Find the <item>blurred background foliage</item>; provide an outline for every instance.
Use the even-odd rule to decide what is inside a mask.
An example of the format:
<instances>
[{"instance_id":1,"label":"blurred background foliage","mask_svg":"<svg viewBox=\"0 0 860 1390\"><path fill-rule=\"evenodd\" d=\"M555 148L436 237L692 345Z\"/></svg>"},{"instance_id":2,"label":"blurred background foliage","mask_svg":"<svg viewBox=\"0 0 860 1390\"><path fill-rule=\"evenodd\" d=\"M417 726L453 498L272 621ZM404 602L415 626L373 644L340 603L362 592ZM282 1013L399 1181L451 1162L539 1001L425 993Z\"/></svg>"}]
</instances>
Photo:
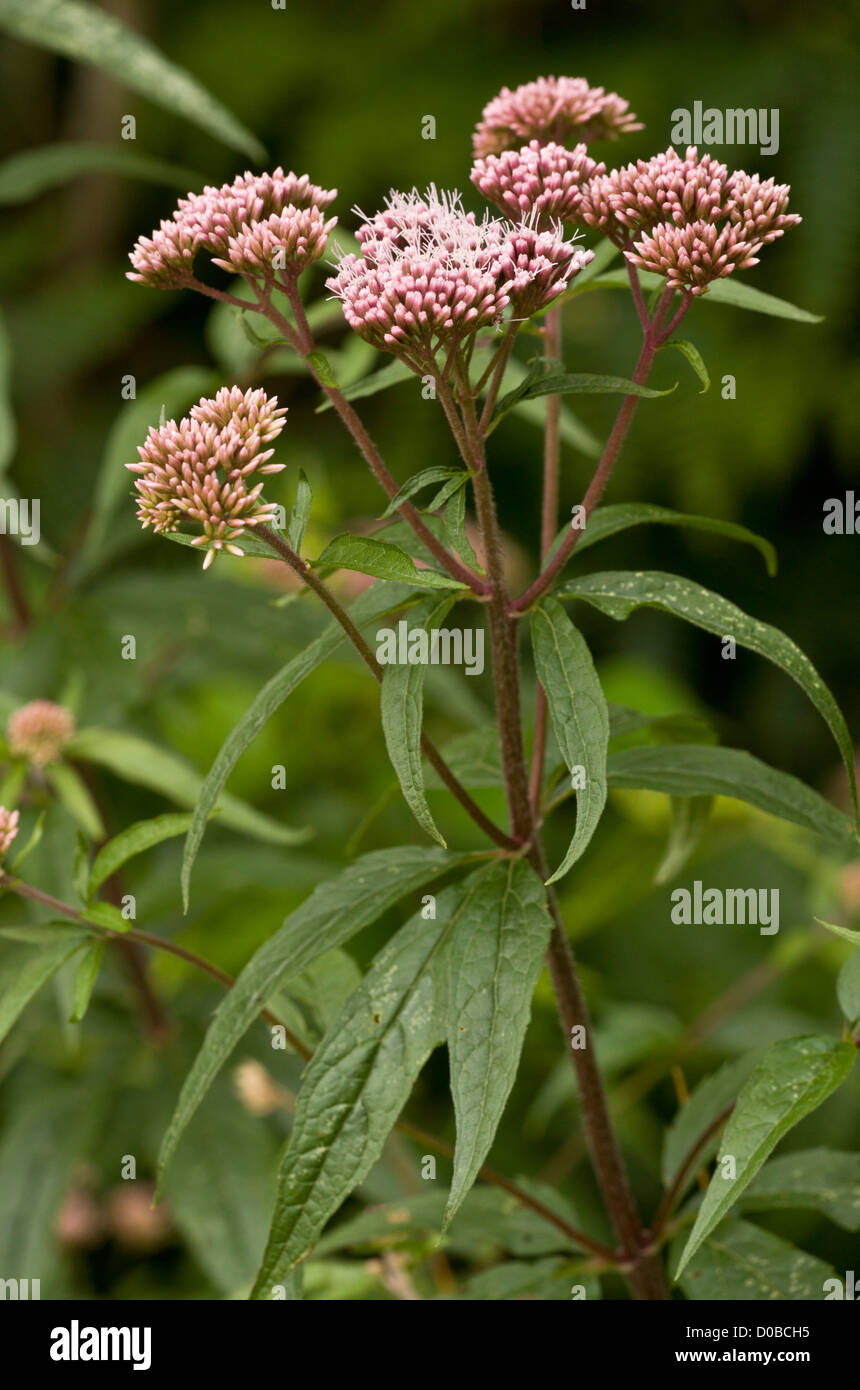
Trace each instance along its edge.
<instances>
[{"instance_id":1,"label":"blurred background foliage","mask_svg":"<svg viewBox=\"0 0 860 1390\"><path fill-rule=\"evenodd\" d=\"M657 568L686 574L785 629L822 671L854 728L860 727L857 632L858 537L823 534L823 502L852 488L858 370L851 348L857 272L856 105L851 88L853 8L834 3L601 3L574 12L561 0L438 0L431 5L319 3L274 11L266 0L117 0L104 5L192 73L264 142L270 159L340 191L335 209L346 231L393 186L457 186L478 209L468 178L471 128L493 93L546 72L580 74L627 97L646 129L596 153L613 164L667 147L674 107L778 107L779 154L717 149L730 162L789 183L804 224L767 250L748 282L826 316L813 327L699 302L685 324L715 382L704 396L679 356L659 361L653 384L681 383L674 395L642 405L612 485L611 501L644 500L742 522L775 541L782 565L771 581L754 552L701 534L643 527L612 541L582 568ZM8 702L47 697L70 704L80 724L121 728L181 753L203 773L258 688L321 624L305 600L278 605L284 585L277 565L223 559L204 578L193 555L137 529L122 467L165 405L170 416L221 383L264 384L291 408L272 497L290 507L299 464L315 489L310 554L338 530L371 524L381 497L331 412L315 414L319 395L283 353L259 354L224 311L193 295L147 291L124 279L130 245L168 215L185 186L87 174L3 211L0 278L8 362L7 492L41 499L42 545L25 549L0 538L21 594L3 588L0 685ZM301 1069L253 1031L233 1059L265 1062L277 1088L269 1105L259 1071L245 1071L244 1106L231 1072L194 1121L158 1216L120 1180L120 1156L133 1153L145 1183L180 1083L217 999L216 987L165 955L148 964L169 1028L157 1047L134 1017L134 991L111 958L83 1026L69 1026L65 974L31 1008L1 1052L0 1274L42 1277L43 1296L202 1297L235 1293L252 1275L265 1231L272 1167ZM857 873L823 855L802 835L732 803L721 803L697 854L675 882L779 887L783 930L773 939L739 928L673 928L666 885L653 887L669 823L664 797L616 792L590 854L563 883L562 900L593 1002L622 1138L645 1210L657 1204L660 1138L682 1087L751 1047L798 1032L839 1029L833 978L849 949L814 929L813 913L851 923L860 911ZM411 837L383 751L374 686L346 655L297 690L241 760L229 789L263 811L315 833L300 849L273 848L212 825L195 871L191 911L182 919L178 891L179 841L162 846L127 867L139 922L236 971L310 889L349 854ZM610 698L649 712L708 712L723 738L843 799L829 732L794 684L751 653L724 662L718 640L647 611L620 625L581 611ZM93 141L197 172L197 186L232 179L246 159L93 69L8 39L2 48L3 158L56 141ZM576 1203L580 1222L604 1238L547 979L541 981L520 1076L492 1158L498 1169L545 1179ZM493 437L492 467L513 570L525 584L538 558L540 432L511 416ZM364 402L363 414L398 479L454 457L440 412L407 383ZM628 295L608 291L571 300L563 323L567 369L630 374L639 331ZM310 1297L398 1297L397 1274L369 1248L318 1259L307 1274ZM492 718L488 676L428 683L428 732L440 742ZM441 1265L412 1244L418 1289L443 1292L496 1257L477 1229L456 1237ZM788 1141L854 1150L860 1137L856 1076ZM55 805L26 877L69 899L75 828ZM110 832L169 807L163 798L96 769L91 785ZM767 1215L763 1222L844 1270L851 1238L816 1215ZM425 1191L414 1154L396 1139L361 1194L373 1202ZM434 1055L408 1112L419 1124L451 1137L444 1055ZM343 381L371 370L375 355L345 341L336 305L320 335ZM593 465L586 452L564 447L563 512L580 499ZM587 432L603 439L615 414L612 398L588 397L574 407ZM350 956L363 968L399 918L394 914L349 943ZM431 792L452 839L476 844L469 824ZM562 854L571 812L550 828L550 858ZM120 141L123 115L136 116L136 143ZM287 791L271 789L274 764L286 766ZM124 635L136 636L137 660L120 659ZM723 375L736 377L737 400L721 398ZM501 796L486 790L481 803L501 818ZM136 377L137 400L121 399L124 375ZM21 905L4 901L3 922L20 920ZM435 117L435 139L421 139L424 116ZM325 296L319 272L306 297Z\"/></svg>"}]
</instances>

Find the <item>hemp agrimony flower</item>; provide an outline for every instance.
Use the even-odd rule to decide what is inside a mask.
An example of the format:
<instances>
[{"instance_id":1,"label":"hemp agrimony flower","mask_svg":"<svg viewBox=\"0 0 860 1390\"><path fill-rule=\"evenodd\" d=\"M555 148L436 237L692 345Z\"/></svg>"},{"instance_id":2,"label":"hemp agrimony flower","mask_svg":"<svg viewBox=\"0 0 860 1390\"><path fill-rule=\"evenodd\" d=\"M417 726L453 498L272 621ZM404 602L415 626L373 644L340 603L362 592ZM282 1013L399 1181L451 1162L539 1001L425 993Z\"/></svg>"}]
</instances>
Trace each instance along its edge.
<instances>
[{"instance_id":1,"label":"hemp agrimony flower","mask_svg":"<svg viewBox=\"0 0 860 1390\"><path fill-rule=\"evenodd\" d=\"M602 87L592 88L584 78L557 77L551 76L518 86L514 91L506 87L484 107L481 121L473 134L473 155L479 158L524 146L535 138L541 143L587 143L602 139L615 139L622 134L642 129L642 125L629 109L629 103L615 93L606 93Z\"/></svg>"},{"instance_id":2,"label":"hemp agrimony flower","mask_svg":"<svg viewBox=\"0 0 860 1390\"><path fill-rule=\"evenodd\" d=\"M25 757L36 766L44 766L56 760L75 732L75 721L71 712L62 706L47 700L36 700L21 706L9 718L7 725L7 737L10 752L15 756Z\"/></svg>"},{"instance_id":3,"label":"hemp agrimony flower","mask_svg":"<svg viewBox=\"0 0 860 1390\"><path fill-rule=\"evenodd\" d=\"M528 144L517 150L508 150L499 155L489 155L475 161L470 176L473 183L493 205L506 215L520 217L534 213L544 221L578 221L582 184L605 171L605 166L588 157L585 143L580 143L572 150L553 142L545 144L534 138Z\"/></svg>"}]
</instances>

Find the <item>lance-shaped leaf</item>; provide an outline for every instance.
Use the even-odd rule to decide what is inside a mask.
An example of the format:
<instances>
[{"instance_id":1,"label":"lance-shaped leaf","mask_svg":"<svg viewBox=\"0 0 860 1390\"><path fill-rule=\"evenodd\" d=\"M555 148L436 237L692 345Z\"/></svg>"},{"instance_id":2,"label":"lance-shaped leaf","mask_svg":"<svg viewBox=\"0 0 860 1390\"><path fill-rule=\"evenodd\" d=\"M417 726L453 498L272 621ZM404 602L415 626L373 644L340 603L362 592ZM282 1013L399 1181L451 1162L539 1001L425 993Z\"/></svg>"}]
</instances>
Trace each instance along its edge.
<instances>
[{"instance_id":1,"label":"lance-shaped leaf","mask_svg":"<svg viewBox=\"0 0 860 1390\"><path fill-rule=\"evenodd\" d=\"M333 538L315 563L315 568L348 569L379 578L430 589L463 589L462 583L450 576L429 568L418 568L411 557L397 545L370 537L358 537L343 533Z\"/></svg>"},{"instance_id":2,"label":"lance-shaped leaf","mask_svg":"<svg viewBox=\"0 0 860 1390\"><path fill-rule=\"evenodd\" d=\"M201 174L129 150L127 144L115 146L104 144L64 141L56 144L44 145L18 153L0 164L0 205L25 203L45 191L90 173L102 173L138 179L184 190L205 183Z\"/></svg>"},{"instance_id":3,"label":"lance-shaped leaf","mask_svg":"<svg viewBox=\"0 0 860 1390\"><path fill-rule=\"evenodd\" d=\"M770 576L776 575L777 559L775 547L765 538L739 524L696 514L688 514L648 503L623 503L602 506L596 509L589 518L577 542L576 553L578 557L591 546L633 527L645 524L667 525L707 532L754 546L763 555ZM568 524L558 532L549 555L553 555L570 529Z\"/></svg>"},{"instance_id":4,"label":"lance-shaped leaf","mask_svg":"<svg viewBox=\"0 0 860 1390\"><path fill-rule=\"evenodd\" d=\"M590 394L616 394L652 399L671 394L677 387L677 383L670 388L662 390L638 384L630 379L605 374L553 372L541 374L534 367L529 376L498 401L493 416L491 431L510 410L523 402L549 395Z\"/></svg>"},{"instance_id":5,"label":"lance-shaped leaf","mask_svg":"<svg viewBox=\"0 0 860 1390\"><path fill-rule=\"evenodd\" d=\"M327 1221L375 1163L427 1057L444 1035L444 982L440 965L441 947L457 916L467 911L481 877L480 871L468 884L447 890L437 900L435 922L416 914L383 949L315 1053L307 1069L300 1092L292 1134L280 1169L274 1216L267 1246L251 1298L268 1299L273 1285L281 1282L309 1253Z\"/></svg>"},{"instance_id":6,"label":"lance-shaped leaf","mask_svg":"<svg viewBox=\"0 0 860 1390\"><path fill-rule=\"evenodd\" d=\"M844 1016L849 1026L853 1028L860 1019L860 951L855 951L842 967L837 980L837 997Z\"/></svg>"},{"instance_id":7,"label":"lance-shaped leaf","mask_svg":"<svg viewBox=\"0 0 860 1390\"><path fill-rule=\"evenodd\" d=\"M834 846L850 849L855 838L850 824L840 812L816 792L794 777L774 769L742 750L702 744L667 744L631 748L610 754L607 765L609 786L664 792L674 797L725 796L741 800L769 814L794 823L821 836Z\"/></svg>"},{"instance_id":8,"label":"lance-shaped leaf","mask_svg":"<svg viewBox=\"0 0 860 1390\"><path fill-rule=\"evenodd\" d=\"M712 282L706 295L698 299L698 304L725 304L768 315L805 323L818 323L823 321L823 316L812 313L778 297L768 294L750 286L736 276L732 276ZM625 271L610 271L597 277L588 284L589 289L608 288L629 289L629 278ZM639 271L639 280L645 290L661 290L666 287L664 278L653 272Z\"/></svg>"},{"instance_id":9,"label":"lance-shaped leaf","mask_svg":"<svg viewBox=\"0 0 860 1390\"><path fill-rule=\"evenodd\" d=\"M181 881L184 909L188 908L191 872L210 816L219 804L224 805L228 799L223 796L223 789L234 767L246 749L279 707L302 681L346 641L346 634L338 622L332 621L315 640L284 666L264 685L226 739L204 781L200 785L183 855ZM352 621L358 626L370 623L402 604L411 596L411 590L399 586L375 585L359 597L349 610Z\"/></svg>"},{"instance_id":10,"label":"lance-shaped leaf","mask_svg":"<svg viewBox=\"0 0 860 1390\"><path fill-rule=\"evenodd\" d=\"M310 515L313 497L312 490L303 469L299 468L296 498L291 513L288 526L288 538L290 546L296 554L300 554L305 532Z\"/></svg>"},{"instance_id":11,"label":"lance-shaped leaf","mask_svg":"<svg viewBox=\"0 0 860 1390\"><path fill-rule=\"evenodd\" d=\"M608 571L569 581L556 593L558 597L581 598L616 620L624 619L641 606L655 607L694 624L720 637L731 636L739 644L767 658L793 678L805 692L829 726L846 765L856 819L858 811L853 745L845 720L831 692L811 662L789 637L777 628L754 619L728 600L685 578L661 572Z\"/></svg>"},{"instance_id":12,"label":"lance-shaped leaf","mask_svg":"<svg viewBox=\"0 0 860 1390\"><path fill-rule=\"evenodd\" d=\"M381 716L387 750L407 804L421 827L445 849L445 841L434 823L425 795L422 763L421 738L423 715L423 689L427 665L423 660L412 664L408 661L385 664L381 690ZM455 600L449 596L439 602L432 600L418 606L412 613L409 625L410 633L422 633L430 647L432 629L443 622Z\"/></svg>"},{"instance_id":13,"label":"lance-shaped leaf","mask_svg":"<svg viewBox=\"0 0 860 1390\"><path fill-rule=\"evenodd\" d=\"M693 1256L755 1176L778 1142L792 1127L821 1104L847 1078L857 1054L853 1044L825 1036L811 1035L777 1042L769 1048L741 1090L725 1130L715 1170L683 1252L675 1277L679 1277ZM723 1160L730 1158L734 1177L723 1177Z\"/></svg>"},{"instance_id":14,"label":"lance-shaped leaf","mask_svg":"<svg viewBox=\"0 0 860 1390\"><path fill-rule=\"evenodd\" d=\"M668 1188L677 1179L686 1160L694 1153L696 1159L687 1176L687 1186L692 1181L698 1168L709 1162L717 1150L720 1130L736 1100L740 1089L758 1061L758 1054L748 1054L725 1065L698 1083L687 1102L677 1112L665 1135L661 1169L664 1185Z\"/></svg>"},{"instance_id":15,"label":"lance-shaped leaf","mask_svg":"<svg viewBox=\"0 0 860 1390\"><path fill-rule=\"evenodd\" d=\"M59 970L62 965L84 945L88 938L72 930L58 940L41 945L37 949L12 947L3 951L0 967L0 1041L4 1038L26 1006L44 984Z\"/></svg>"},{"instance_id":16,"label":"lance-shaped leaf","mask_svg":"<svg viewBox=\"0 0 860 1390\"><path fill-rule=\"evenodd\" d=\"M496 864L483 878L468 904L459 914L451 935L447 957L449 974L447 1035L457 1135L451 1192L445 1219L448 1224L467 1194L491 1146L515 1080L531 1007L532 996L552 930L541 879L524 860Z\"/></svg>"},{"instance_id":17,"label":"lance-shaped leaf","mask_svg":"<svg viewBox=\"0 0 860 1390\"><path fill-rule=\"evenodd\" d=\"M91 868L85 896L90 899L100 886L124 864L137 855L166 840L186 833L191 823L191 813L169 813L134 823L104 845L97 855Z\"/></svg>"},{"instance_id":18,"label":"lance-shaped leaf","mask_svg":"<svg viewBox=\"0 0 860 1390\"><path fill-rule=\"evenodd\" d=\"M679 1280L687 1299L725 1301L816 1301L823 1299L826 1280L836 1277L832 1266L747 1221L731 1220L710 1236Z\"/></svg>"},{"instance_id":19,"label":"lance-shaped leaf","mask_svg":"<svg viewBox=\"0 0 860 1390\"><path fill-rule=\"evenodd\" d=\"M672 338L662 345L662 349L674 348L680 352L688 361L702 384L702 390L700 394L706 393L710 387L710 378L703 358L694 344L687 340Z\"/></svg>"},{"instance_id":20,"label":"lance-shaped leaf","mask_svg":"<svg viewBox=\"0 0 860 1390\"><path fill-rule=\"evenodd\" d=\"M44 47L69 59L93 64L115 77L119 82L166 109L193 122L224 143L258 160L265 158L265 149L250 131L188 73L168 60L149 40L97 6L78 0L0 0L0 27L17 38Z\"/></svg>"},{"instance_id":21,"label":"lance-shaped leaf","mask_svg":"<svg viewBox=\"0 0 860 1390\"><path fill-rule=\"evenodd\" d=\"M164 1137L159 1158L160 1181L182 1133L224 1062L268 999L272 999L279 986L303 970L312 960L338 945L374 921L405 894L437 878L463 860L438 849L411 846L373 852L353 862L337 876L319 885L305 902L287 917L281 928L254 954L215 1013L200 1051L185 1080L173 1119Z\"/></svg>"},{"instance_id":22,"label":"lance-shaped leaf","mask_svg":"<svg viewBox=\"0 0 860 1390\"><path fill-rule=\"evenodd\" d=\"M793 1209L800 1208L818 1211L836 1224L849 1231L860 1231L860 1154L818 1148L785 1155L769 1160L742 1196L739 1205L745 1211Z\"/></svg>"},{"instance_id":23,"label":"lance-shaped leaf","mask_svg":"<svg viewBox=\"0 0 860 1390\"><path fill-rule=\"evenodd\" d=\"M69 1021L75 1023L81 1022L86 1013L101 966L107 942L103 939L94 942L88 947L77 967L73 984L73 1006Z\"/></svg>"},{"instance_id":24,"label":"lance-shaped leaf","mask_svg":"<svg viewBox=\"0 0 860 1390\"><path fill-rule=\"evenodd\" d=\"M577 781L577 808L575 833L562 863L547 882L551 883L562 877L586 849L605 806L607 792L606 765L609 730L608 707L587 644L556 600L548 599L539 606L532 619L532 638L538 679L545 690L554 733L566 765Z\"/></svg>"},{"instance_id":25,"label":"lance-shaped leaf","mask_svg":"<svg viewBox=\"0 0 860 1390\"><path fill-rule=\"evenodd\" d=\"M463 470L449 467L433 466L420 471L405 482L391 499L381 515L381 519L387 518L395 513L403 502L407 501L420 491L434 484L451 482L452 478L457 485L461 485L468 479Z\"/></svg>"}]
</instances>

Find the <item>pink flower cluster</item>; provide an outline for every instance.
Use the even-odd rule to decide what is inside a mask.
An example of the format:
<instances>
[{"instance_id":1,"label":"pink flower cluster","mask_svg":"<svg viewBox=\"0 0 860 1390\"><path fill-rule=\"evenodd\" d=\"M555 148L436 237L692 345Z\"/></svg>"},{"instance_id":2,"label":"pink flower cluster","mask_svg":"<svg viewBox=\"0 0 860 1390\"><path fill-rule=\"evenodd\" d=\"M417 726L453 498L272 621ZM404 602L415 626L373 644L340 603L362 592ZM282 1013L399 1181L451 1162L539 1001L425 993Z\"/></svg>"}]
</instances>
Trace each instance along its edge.
<instances>
[{"instance_id":1,"label":"pink flower cluster","mask_svg":"<svg viewBox=\"0 0 860 1390\"><path fill-rule=\"evenodd\" d=\"M44 766L56 760L64 747L73 736L75 729L75 721L71 712L64 707L47 700L36 700L23 705L10 716L7 725L7 736L9 749L13 756L25 757L37 766Z\"/></svg>"},{"instance_id":2,"label":"pink flower cluster","mask_svg":"<svg viewBox=\"0 0 860 1390\"><path fill-rule=\"evenodd\" d=\"M703 295L712 281L756 264L759 250L801 221L799 215L787 213L789 188L741 171L730 174L726 166L706 154L700 158L695 147L688 148L683 158L671 148L651 159L594 176L582 189L578 212L582 221L624 248L628 261L665 277L670 288Z\"/></svg>"},{"instance_id":3,"label":"pink flower cluster","mask_svg":"<svg viewBox=\"0 0 860 1390\"><path fill-rule=\"evenodd\" d=\"M8 852L18 833L19 814L17 810L10 811L0 804L0 860Z\"/></svg>"},{"instance_id":4,"label":"pink flower cluster","mask_svg":"<svg viewBox=\"0 0 860 1390\"><path fill-rule=\"evenodd\" d=\"M191 544L207 548L204 569L211 564L220 549L239 556L244 553L237 543L247 529L274 521L278 506L260 501L265 476L281 471L285 465L267 462L275 450L262 448L277 438L285 425L286 408L278 408L277 397L268 398L263 390L243 390L221 387L214 399L202 399L178 425L173 420L150 430L145 443L138 451L140 462L125 465L137 475L138 517L144 528L152 526L155 532L174 532L182 521L194 522L204 528Z\"/></svg>"},{"instance_id":5,"label":"pink flower cluster","mask_svg":"<svg viewBox=\"0 0 860 1390\"><path fill-rule=\"evenodd\" d=\"M508 306L516 317L528 317L554 299L593 255L564 240L560 226L542 230L535 215L516 223L486 216L480 221L464 211L458 194L439 193L431 185L423 199L417 191L391 194L384 210L367 219L359 231L360 255L342 255L327 285L342 302L346 320L358 334L381 349L400 356L417 370L436 372L436 351L444 348L450 355L480 329L499 323Z\"/></svg>"},{"instance_id":6,"label":"pink flower cluster","mask_svg":"<svg viewBox=\"0 0 860 1390\"><path fill-rule=\"evenodd\" d=\"M553 142L542 144L537 138L520 148L477 159L471 171L471 180L490 202L506 215L520 218L534 213L545 224L554 221L578 221L582 184L605 172L605 166L589 157L585 143L580 143L572 150Z\"/></svg>"},{"instance_id":7,"label":"pink flower cluster","mask_svg":"<svg viewBox=\"0 0 860 1390\"><path fill-rule=\"evenodd\" d=\"M542 144L553 142L564 144L614 138L642 128L626 101L615 93L606 93L602 87L592 88L584 78L557 77L549 76L520 86L513 91L506 87L484 107L481 121L473 134L473 152L476 159L522 147L535 138Z\"/></svg>"},{"instance_id":8,"label":"pink flower cluster","mask_svg":"<svg viewBox=\"0 0 860 1390\"><path fill-rule=\"evenodd\" d=\"M336 190L325 190L311 183L307 175L298 176L278 168L271 174L255 175L249 172L218 188L209 185L200 193L180 199L172 218L162 222L151 238L140 238L129 256L134 268L127 278L155 288L175 288L190 284L194 277L194 259L200 251L209 253L223 268L254 278L273 279L276 269L294 277L324 254L327 238L337 219L325 219L324 210L336 197Z\"/></svg>"}]
</instances>

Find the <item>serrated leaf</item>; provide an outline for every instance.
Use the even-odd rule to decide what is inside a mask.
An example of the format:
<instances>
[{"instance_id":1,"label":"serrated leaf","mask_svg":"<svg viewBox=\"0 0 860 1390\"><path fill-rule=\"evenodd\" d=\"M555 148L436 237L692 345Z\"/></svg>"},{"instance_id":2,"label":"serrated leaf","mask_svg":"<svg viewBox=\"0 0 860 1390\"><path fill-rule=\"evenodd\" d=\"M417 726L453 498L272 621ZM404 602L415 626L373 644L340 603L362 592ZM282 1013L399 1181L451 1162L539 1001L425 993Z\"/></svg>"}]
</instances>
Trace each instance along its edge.
<instances>
[{"instance_id":1,"label":"serrated leaf","mask_svg":"<svg viewBox=\"0 0 860 1390\"><path fill-rule=\"evenodd\" d=\"M837 996L840 1006L849 1026L853 1027L860 1018L860 950L857 950L843 965L837 979Z\"/></svg>"},{"instance_id":2,"label":"serrated leaf","mask_svg":"<svg viewBox=\"0 0 860 1390\"><path fill-rule=\"evenodd\" d=\"M288 526L288 539L290 547L295 553L300 555L305 532L310 515L313 497L312 490L303 469L299 468L296 498L291 513Z\"/></svg>"},{"instance_id":3,"label":"serrated leaf","mask_svg":"<svg viewBox=\"0 0 860 1390\"><path fill-rule=\"evenodd\" d=\"M450 576L428 568L419 569L410 556L396 545L369 537L356 537L344 532L331 540L315 563L315 568L328 567L352 570L374 577L424 588L463 589L462 583Z\"/></svg>"},{"instance_id":4,"label":"serrated leaf","mask_svg":"<svg viewBox=\"0 0 860 1390\"><path fill-rule=\"evenodd\" d=\"M46 767L45 774L59 800L86 836L93 840L104 839L105 831L99 812L85 783L77 772L68 762L56 762ZM73 757L71 745L67 745L66 752Z\"/></svg>"},{"instance_id":5,"label":"serrated leaf","mask_svg":"<svg viewBox=\"0 0 860 1390\"><path fill-rule=\"evenodd\" d=\"M468 478L462 469L434 466L422 470L409 479L402 485L381 514L380 519L385 519L394 514L403 502L408 500L423 489L437 483L448 483L453 479L459 484Z\"/></svg>"},{"instance_id":6,"label":"serrated leaf","mask_svg":"<svg viewBox=\"0 0 860 1390\"><path fill-rule=\"evenodd\" d=\"M763 556L770 576L777 573L777 555L774 546L765 538L741 525L704 516L683 513L648 503L602 505L591 514L577 542L575 554L580 555L594 544L633 527L644 524L669 525L708 532L754 546ZM549 555L554 553L570 529L567 525L556 536Z\"/></svg>"},{"instance_id":7,"label":"serrated leaf","mask_svg":"<svg viewBox=\"0 0 860 1390\"><path fill-rule=\"evenodd\" d=\"M663 792L675 797L722 796L739 800L821 836L834 846L850 848L854 840L851 824L840 812L816 792L792 776L772 768L744 751L717 746L687 743L629 748L609 755L606 772L610 786Z\"/></svg>"},{"instance_id":8,"label":"serrated leaf","mask_svg":"<svg viewBox=\"0 0 860 1390\"><path fill-rule=\"evenodd\" d=\"M0 164L0 206L24 203L51 189L87 174L100 173L132 178L186 190L204 184L203 175L133 151L127 145L113 146L105 144L65 141L60 143L37 146L14 155Z\"/></svg>"},{"instance_id":9,"label":"serrated leaf","mask_svg":"<svg viewBox=\"0 0 860 1390\"><path fill-rule=\"evenodd\" d=\"M687 1298L695 1300L734 1301L815 1301L824 1298L825 1282L836 1274L828 1264L749 1222L733 1220L726 1223L706 1241L680 1279L681 1286Z\"/></svg>"},{"instance_id":10,"label":"serrated leaf","mask_svg":"<svg viewBox=\"0 0 860 1390\"><path fill-rule=\"evenodd\" d=\"M67 746L69 756L104 767L124 781L150 789L185 807L193 807L201 794L204 779L186 761L171 752L134 735L107 728L93 727L79 730ZM285 826L225 792L209 810L217 808L221 823L267 843L289 845L302 843L310 832Z\"/></svg>"},{"instance_id":11,"label":"serrated leaf","mask_svg":"<svg viewBox=\"0 0 860 1390\"><path fill-rule=\"evenodd\" d=\"M674 348L680 352L690 364L702 385L701 395L705 393L710 389L710 378L704 361L696 346L687 340L673 338L662 344L660 350Z\"/></svg>"},{"instance_id":12,"label":"serrated leaf","mask_svg":"<svg viewBox=\"0 0 860 1390\"><path fill-rule=\"evenodd\" d=\"M5 1037L27 1005L42 987L81 947L88 938L72 930L64 939L34 948L24 948L20 951L13 947L3 951L0 960L0 1042Z\"/></svg>"},{"instance_id":13,"label":"serrated leaf","mask_svg":"<svg viewBox=\"0 0 860 1390\"><path fill-rule=\"evenodd\" d=\"M226 739L205 779L200 781L195 797L194 813L183 853L181 881L184 910L188 909L191 873L210 816L217 807L228 801L222 791L239 758L284 701L303 680L347 640L340 623L332 621L316 639L284 666L264 685ZM390 588L374 585L351 606L349 613L354 623L360 627L376 620L411 596L411 591L397 586Z\"/></svg>"},{"instance_id":14,"label":"serrated leaf","mask_svg":"<svg viewBox=\"0 0 860 1390\"><path fill-rule=\"evenodd\" d=\"M184 1129L224 1062L256 1017L264 1001L317 957L338 945L374 921L405 894L441 876L462 861L462 857L436 849L412 846L373 852L358 859L332 879L319 885L305 902L288 916L281 927L251 958L216 1011L203 1044L185 1080L173 1119L164 1137L159 1158L160 1181Z\"/></svg>"},{"instance_id":15,"label":"serrated leaf","mask_svg":"<svg viewBox=\"0 0 860 1390\"><path fill-rule=\"evenodd\" d=\"M192 821L191 813L169 813L134 823L104 845L98 853L93 863L83 897L91 898L100 886L124 864L137 855L166 840L186 833Z\"/></svg>"},{"instance_id":16,"label":"serrated leaf","mask_svg":"<svg viewBox=\"0 0 860 1390\"><path fill-rule=\"evenodd\" d=\"M457 1135L452 1183L445 1219L448 1225L474 1182L492 1144L516 1076L531 1009L531 1000L552 930L544 888L536 872L522 859L494 865L481 879L468 904L463 907L451 932L448 954L448 1005L447 1036Z\"/></svg>"},{"instance_id":17,"label":"serrated leaf","mask_svg":"<svg viewBox=\"0 0 860 1390\"><path fill-rule=\"evenodd\" d=\"M80 1023L85 1016L102 963L106 946L106 940L96 940L88 947L77 966L73 984L73 1006L69 1021L73 1023Z\"/></svg>"},{"instance_id":18,"label":"serrated leaf","mask_svg":"<svg viewBox=\"0 0 860 1390\"><path fill-rule=\"evenodd\" d=\"M769 1048L741 1090L725 1130L715 1170L674 1278L679 1278L686 1265L754 1177L781 1138L803 1118L814 1110L843 1082L854 1064L856 1053L853 1043L841 1042L825 1036L812 1035L779 1041ZM727 1155L734 1160L735 1178L723 1178L720 1161Z\"/></svg>"},{"instance_id":19,"label":"serrated leaf","mask_svg":"<svg viewBox=\"0 0 860 1390\"><path fill-rule=\"evenodd\" d=\"M407 804L421 827L445 849L446 843L434 822L425 796L421 746L423 715L423 689L427 667L422 661L415 664L390 663L385 665L381 687L381 717L387 751ZM454 597L446 596L442 601L429 600L412 611L409 632L422 631L428 632L442 623L455 602Z\"/></svg>"},{"instance_id":20,"label":"serrated leaf","mask_svg":"<svg viewBox=\"0 0 860 1390\"><path fill-rule=\"evenodd\" d=\"M758 1054L748 1054L725 1065L698 1083L686 1104L680 1107L665 1134L661 1170L664 1187L669 1188L676 1179L685 1160L693 1147L724 1111L735 1102L739 1091L758 1061ZM697 1152L695 1164L688 1178L688 1184L693 1181L696 1171L709 1162L718 1149L719 1131L714 1131L710 1139Z\"/></svg>"},{"instance_id":21,"label":"serrated leaf","mask_svg":"<svg viewBox=\"0 0 860 1390\"><path fill-rule=\"evenodd\" d=\"M843 716L832 694L810 661L791 639L780 630L751 617L728 600L687 579L660 572L609 571L566 582L556 596L582 598L616 620L627 618L638 606L654 607L686 620L718 636L732 636L738 643L767 658L793 678L805 692L829 726L846 765L856 819L858 810L853 744Z\"/></svg>"},{"instance_id":22,"label":"serrated leaf","mask_svg":"<svg viewBox=\"0 0 860 1390\"><path fill-rule=\"evenodd\" d=\"M382 950L309 1063L299 1095L293 1130L280 1170L274 1216L268 1243L250 1298L261 1299L311 1251L326 1222L375 1163L427 1057L445 1034L438 981L440 950L456 918L467 909L481 874L439 896L436 921L426 921L419 911Z\"/></svg>"},{"instance_id":23,"label":"serrated leaf","mask_svg":"<svg viewBox=\"0 0 860 1390\"><path fill-rule=\"evenodd\" d=\"M607 794L606 763L609 734L609 717L606 702L587 644L556 599L547 599L535 610L532 620L532 639L538 678L546 693L553 730L567 768L573 775L575 769L584 771L585 787L577 790L577 810L574 836L561 864L550 877L549 884L561 878L583 853L592 837L604 808Z\"/></svg>"},{"instance_id":24,"label":"serrated leaf","mask_svg":"<svg viewBox=\"0 0 860 1390\"><path fill-rule=\"evenodd\" d=\"M198 125L223 143L261 161L266 157L265 149L251 132L186 71L169 61L150 41L98 7L78 0L0 0L0 27L18 39L51 50L71 60L93 64L154 103Z\"/></svg>"},{"instance_id":25,"label":"serrated leaf","mask_svg":"<svg viewBox=\"0 0 860 1390\"><path fill-rule=\"evenodd\" d=\"M860 1154L835 1151L823 1147L784 1155L767 1162L739 1200L740 1207L745 1211L795 1209L799 1208L817 1211L844 1229L852 1232L860 1230Z\"/></svg>"}]
</instances>

